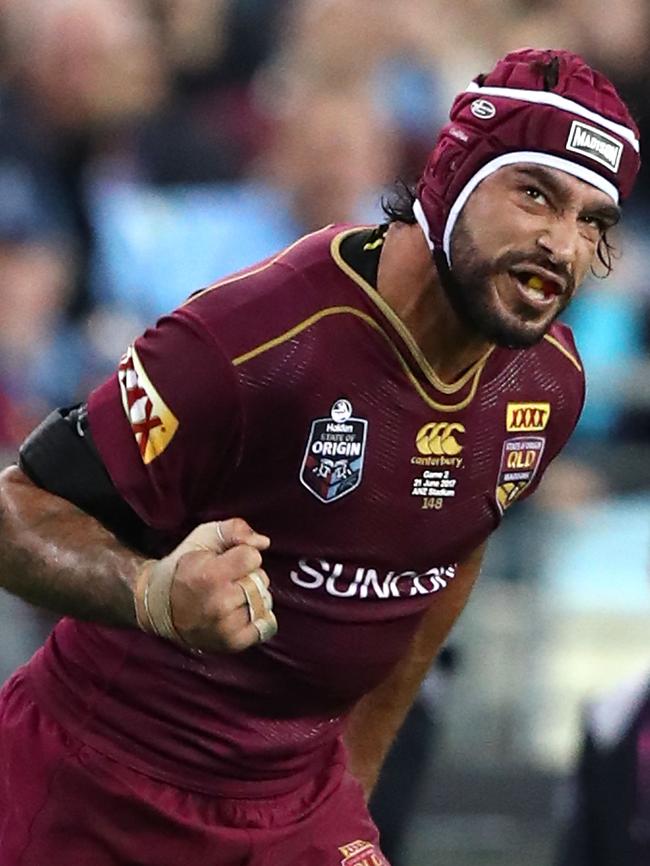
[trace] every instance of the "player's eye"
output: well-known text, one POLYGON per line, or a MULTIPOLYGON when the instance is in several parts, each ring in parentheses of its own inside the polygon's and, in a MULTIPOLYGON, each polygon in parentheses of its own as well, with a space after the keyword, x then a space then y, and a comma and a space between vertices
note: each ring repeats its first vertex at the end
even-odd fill
POLYGON ((542 204, 548 203, 547 197, 539 188, 530 185, 526 185, 523 189, 524 194, 530 199, 537 203, 542 204))
POLYGON ((586 214, 581 217, 581 221, 587 226, 596 230, 600 233, 604 233, 609 226, 606 224, 605 220, 595 215, 586 214))

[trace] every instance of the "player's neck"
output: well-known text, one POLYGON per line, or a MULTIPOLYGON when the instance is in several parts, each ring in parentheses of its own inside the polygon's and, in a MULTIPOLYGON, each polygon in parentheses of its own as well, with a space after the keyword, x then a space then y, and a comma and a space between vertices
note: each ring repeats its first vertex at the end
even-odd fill
POLYGON ((419 227, 396 223, 391 225, 381 252, 378 276, 378 291, 402 321, 441 380, 450 385, 489 350, 491 344, 482 337, 466 327, 453 310, 442 287, 425 240, 419 227))

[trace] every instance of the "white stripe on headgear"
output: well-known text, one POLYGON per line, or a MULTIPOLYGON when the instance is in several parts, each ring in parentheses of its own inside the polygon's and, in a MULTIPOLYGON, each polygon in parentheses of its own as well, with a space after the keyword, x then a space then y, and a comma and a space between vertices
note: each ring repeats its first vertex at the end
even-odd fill
POLYGON ((639 142, 635 134, 630 128, 610 120, 602 115, 584 107, 583 105, 558 94, 552 92, 504 87, 482 86, 472 80, 465 91, 483 95, 517 100, 526 102, 549 105, 592 121, 624 138, 631 145, 635 151, 639 153, 639 142))

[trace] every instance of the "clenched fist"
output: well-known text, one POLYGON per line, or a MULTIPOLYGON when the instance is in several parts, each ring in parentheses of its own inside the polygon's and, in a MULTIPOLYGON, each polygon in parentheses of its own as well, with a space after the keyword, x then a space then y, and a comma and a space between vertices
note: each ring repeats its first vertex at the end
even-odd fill
POLYGON ((268 537, 258 534, 242 519, 234 518, 228 520, 203 524, 192 531, 178 547, 163 559, 147 561, 137 576, 134 589, 134 597, 137 621, 142 630, 195 650, 218 652, 238 652, 273 636, 277 630, 277 622, 273 612, 268 576, 262 568, 261 552, 268 548, 270 541, 268 537))

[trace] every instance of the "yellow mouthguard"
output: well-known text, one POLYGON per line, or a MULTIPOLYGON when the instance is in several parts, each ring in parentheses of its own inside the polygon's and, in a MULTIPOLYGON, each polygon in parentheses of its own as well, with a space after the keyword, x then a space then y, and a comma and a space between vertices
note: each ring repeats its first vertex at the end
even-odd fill
POLYGON ((530 277, 527 283, 527 286, 533 289, 537 290, 541 290, 544 285, 544 281, 538 276, 535 275, 530 277))

